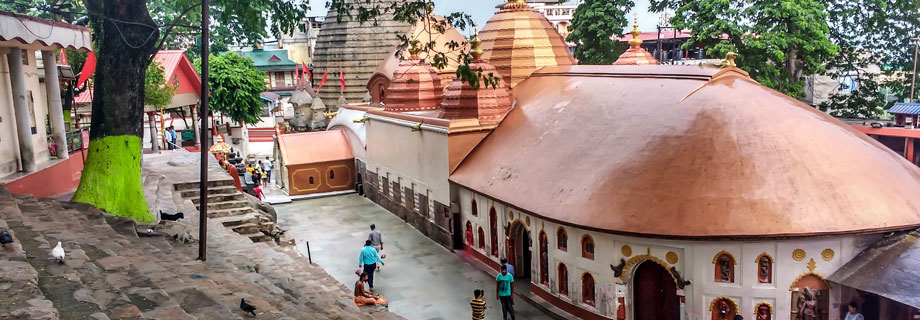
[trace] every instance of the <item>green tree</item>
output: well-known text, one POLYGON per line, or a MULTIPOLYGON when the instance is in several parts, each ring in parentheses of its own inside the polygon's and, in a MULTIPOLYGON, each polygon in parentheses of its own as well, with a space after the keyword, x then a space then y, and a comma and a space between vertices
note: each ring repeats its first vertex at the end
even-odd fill
POLYGON ((159 108, 168 105, 171 101, 176 89, 175 87, 167 84, 164 75, 165 72, 163 67, 158 62, 154 61, 148 67, 146 73, 144 89, 144 105, 151 106, 159 108))
POLYGON ((730 51, 739 52, 738 66, 749 72, 752 77, 762 84, 797 98, 802 97, 806 75, 818 74, 825 71, 825 61, 837 52, 837 47, 828 38, 829 29, 827 21, 826 4, 817 0, 651 0, 653 11, 675 9, 675 15, 670 21, 675 28, 691 31, 692 38, 684 44, 684 48, 701 47, 711 56, 723 56, 730 51))
POLYGON ((612 64, 627 47, 627 45, 614 41, 610 37, 623 35, 622 31, 630 23, 626 17, 626 12, 635 5, 632 0, 587 0, 576 9, 572 22, 568 29, 570 33, 565 40, 576 44, 574 55, 579 64, 612 64))
MULTIPOLYGON (((157 20, 151 17, 147 2, 143 0, 83 0, 90 19, 90 27, 93 31, 97 58, 89 151, 79 186, 72 200, 94 205, 110 213, 144 222, 156 221, 145 202, 140 175, 143 110, 145 99, 144 88, 147 68, 156 52, 172 39, 176 39, 173 33, 177 28, 187 30, 196 28, 200 19, 200 1, 180 0, 170 2, 175 10, 160 10, 155 1, 152 6, 157 20)), ((303 0, 223 0, 214 2, 214 14, 211 18, 216 27, 231 30, 242 39, 266 34, 267 17, 271 17, 270 32, 277 34, 292 32, 304 19, 308 6, 303 0)))
MULTIPOLYGON (((234 121, 249 124, 254 124, 260 121, 260 116, 263 112, 263 102, 260 97, 260 93, 266 90, 264 79, 265 74, 257 69, 252 58, 244 57, 234 52, 229 52, 224 54, 216 55, 212 54, 209 63, 209 84, 211 92, 211 99, 208 108, 213 111, 218 111, 228 116, 234 121)), ((195 68, 200 71, 200 59, 195 59, 195 68)))
POLYGON ((838 0, 825 0, 828 4, 828 10, 830 25, 830 39, 840 47, 840 52, 827 61, 828 75, 835 78, 852 78, 857 87, 850 88, 844 83, 841 92, 832 95, 828 101, 822 103, 819 108, 836 116, 866 118, 878 117, 894 102, 886 99, 886 93, 892 94, 899 100, 908 99, 910 81, 913 72, 912 68, 914 44, 909 39, 920 35, 920 2, 911 0, 872 0, 860 1, 838 0))

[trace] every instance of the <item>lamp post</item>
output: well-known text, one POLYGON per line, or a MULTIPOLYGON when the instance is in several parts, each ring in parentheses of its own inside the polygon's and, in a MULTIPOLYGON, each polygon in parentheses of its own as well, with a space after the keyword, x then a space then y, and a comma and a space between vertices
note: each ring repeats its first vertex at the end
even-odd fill
POLYGON ((199 255, 197 259, 202 261, 206 260, 207 250, 207 229, 208 207, 207 209, 208 169, 207 162, 209 147, 208 139, 209 135, 208 129, 209 125, 208 116, 209 93, 208 89, 209 75, 208 69, 209 53, 209 0, 202 0, 201 43, 201 105, 199 108, 199 118, 201 119, 200 138, 201 143, 200 152, 200 167, 199 212, 200 216, 199 223, 199 255))

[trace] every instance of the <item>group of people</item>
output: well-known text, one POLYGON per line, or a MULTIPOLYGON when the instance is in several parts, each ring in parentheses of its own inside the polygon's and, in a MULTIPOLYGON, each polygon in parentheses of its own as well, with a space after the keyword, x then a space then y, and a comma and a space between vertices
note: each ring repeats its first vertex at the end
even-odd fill
POLYGON ((164 130, 164 137, 166 141, 166 146, 168 150, 173 150, 179 147, 177 143, 178 141, 177 134, 174 126, 171 125, 164 130))
POLYGON ((239 173, 235 165, 226 160, 221 160, 220 165, 233 177, 235 185, 239 190, 255 196, 260 200, 263 200, 265 196, 262 186, 266 185, 270 182, 271 172, 273 165, 270 157, 265 157, 265 159, 256 163, 256 165, 250 165, 248 161, 245 161, 242 174, 239 173))
POLYGON ((365 243, 359 254, 359 260, 357 273, 359 278, 355 285, 354 296, 355 294, 355 302, 358 306, 367 305, 375 305, 388 302, 378 294, 374 293, 374 275, 375 271, 379 271, 384 264, 383 260, 386 254, 381 254, 383 247, 382 235, 380 231, 376 229, 375 224, 370 224, 370 230, 371 230, 365 243), (370 290, 365 290, 364 283, 368 284, 370 290), (380 266, 376 265, 379 261, 380 266))
MULTIPOLYGON (((502 320, 515 319, 513 295, 514 272, 514 268, 504 257, 501 261, 500 271, 496 276, 496 296, 502 308, 502 320)), ((485 312, 487 304, 485 300, 485 292, 481 289, 476 289, 473 294, 474 296, 470 303, 472 311, 472 320, 481 320, 485 319, 485 312)))

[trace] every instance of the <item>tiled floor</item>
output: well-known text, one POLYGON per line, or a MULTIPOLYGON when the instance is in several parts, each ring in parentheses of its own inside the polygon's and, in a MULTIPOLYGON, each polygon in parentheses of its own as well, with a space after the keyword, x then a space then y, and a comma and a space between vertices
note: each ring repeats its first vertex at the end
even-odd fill
MULTIPOLYGON (((453 253, 424 236, 399 218, 366 199, 354 194, 297 201, 289 204, 276 205, 280 226, 296 239, 298 248, 306 255, 305 241, 309 241, 313 263, 320 265, 337 280, 351 287, 356 280, 355 271, 357 267, 358 253, 367 237, 370 223, 374 223, 382 231, 385 251, 388 256, 382 272, 375 274, 375 290, 390 301, 390 311, 410 319, 470 319, 469 300, 475 288, 485 289, 488 304, 487 319, 501 319, 501 308, 494 294, 495 284, 494 279, 461 260, 453 253)), ((516 299, 516 319, 551 319, 532 306, 520 299, 516 299)))

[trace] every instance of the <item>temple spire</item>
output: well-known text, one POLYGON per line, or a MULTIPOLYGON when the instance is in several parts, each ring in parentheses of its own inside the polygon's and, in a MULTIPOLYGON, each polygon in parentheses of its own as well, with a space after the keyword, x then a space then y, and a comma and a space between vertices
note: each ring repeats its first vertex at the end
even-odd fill
POLYGON ((618 59, 612 64, 617 65, 653 65, 658 64, 658 61, 647 51, 641 47, 642 41, 640 37, 641 33, 638 26, 638 13, 634 17, 633 31, 629 31, 633 38, 628 41, 630 48, 618 57, 618 59))
POLYGON ((633 37, 632 39, 628 41, 629 45, 633 48, 639 48, 643 42, 644 41, 639 38, 639 36, 641 32, 638 27, 638 13, 636 13, 634 17, 634 21, 633 30, 629 32, 633 37))
POLYGON ((471 49, 470 53, 474 58, 476 60, 480 60, 483 54, 483 50, 480 47, 481 41, 478 36, 478 30, 476 30, 475 24, 473 25, 474 33, 473 38, 468 41, 471 45, 471 49))

